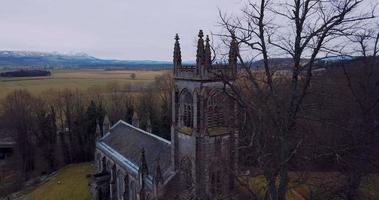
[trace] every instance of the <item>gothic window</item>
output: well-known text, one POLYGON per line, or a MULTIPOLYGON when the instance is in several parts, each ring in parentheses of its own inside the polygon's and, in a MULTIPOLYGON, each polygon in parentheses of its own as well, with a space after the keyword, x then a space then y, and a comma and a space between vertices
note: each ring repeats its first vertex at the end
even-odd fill
POLYGON ((192 105, 186 104, 184 104, 184 119, 183 117, 184 126, 188 127, 192 127, 192 105))
POLYGON ((117 191, 118 199, 122 199, 123 194, 124 182, 122 174, 120 171, 118 171, 117 176, 117 191))
POLYGON ((193 126, 193 99, 191 93, 184 89, 181 94, 180 97, 180 119, 182 123, 183 126, 192 128, 193 126))
POLYGON ((116 179, 116 167, 114 164, 111 169, 111 182, 114 183, 115 183, 116 179))
POLYGON ((222 181, 221 172, 222 171, 218 170, 212 173, 210 178, 211 180, 211 193, 214 195, 220 195, 222 192, 222 181))
POLYGON ((223 112, 222 107, 224 104, 224 99, 222 95, 218 94, 214 94, 208 97, 207 106, 207 117, 208 127, 211 128, 216 127, 220 127, 224 126, 224 116, 223 112))
POLYGON ((221 173, 222 172, 218 171, 216 173, 216 190, 217 194, 221 194, 222 192, 222 182, 221 177, 222 179, 221 174, 221 173))
POLYGON ((196 101, 197 105, 197 112, 196 110, 197 114, 197 129, 200 130, 200 129, 201 124, 200 126, 201 121, 200 123, 201 115, 201 105, 200 101, 201 103, 201 98, 199 94, 197 94, 197 103, 196 101))
POLYGON ((102 165, 101 169, 103 173, 104 172, 106 171, 106 159, 104 156, 101 160, 102 165))
POLYGON ((111 187, 111 192, 112 196, 116 197, 117 195, 117 182, 116 169, 116 165, 114 164, 111 169, 111 181, 110 179, 111 187))
POLYGON ((98 199, 101 200, 102 200, 104 195, 103 194, 102 189, 99 189, 98 192, 98 199))
POLYGON ((218 156, 219 156, 222 150, 222 139, 221 137, 217 137, 216 139, 215 137, 215 147, 214 145, 215 149, 214 149, 215 151, 215 155, 218 156))
POLYGON ((124 178, 124 188, 123 199, 125 200, 129 200, 129 189, 130 191, 129 185, 129 181, 128 174, 126 174, 124 178))
POLYGON ((137 197, 136 189, 134 181, 131 181, 130 190, 130 200, 137 200, 136 196, 137 197))
POLYGON ((214 194, 216 193, 216 189, 215 186, 216 180, 215 173, 212 173, 211 176, 210 180, 211 178, 211 193, 214 194))
POLYGON ((235 187, 234 181, 234 177, 232 173, 230 173, 229 176, 229 189, 230 191, 234 190, 234 185, 235 187))
POLYGON ((112 163, 108 160, 105 162, 107 163, 106 166, 106 171, 111 173, 112 167, 112 163))
POLYGON ((175 103, 175 123, 178 123, 179 115, 179 107, 178 109, 179 105, 179 93, 177 89, 175 91, 175 101, 174 99, 175 103))
POLYGON ((183 179, 183 183, 185 184, 185 188, 187 189, 191 189, 192 187, 193 182, 192 175, 192 163, 190 158, 186 157, 184 157, 181 162, 180 164, 180 168, 183 179))
POLYGON ((96 159, 95 157, 96 167, 97 171, 100 172, 101 170, 101 155, 98 153, 96 153, 96 159))

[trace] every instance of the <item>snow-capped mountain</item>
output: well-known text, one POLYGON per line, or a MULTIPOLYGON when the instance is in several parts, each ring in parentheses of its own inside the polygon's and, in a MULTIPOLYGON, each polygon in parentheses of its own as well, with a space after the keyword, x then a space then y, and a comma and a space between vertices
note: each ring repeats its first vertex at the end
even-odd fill
POLYGON ((0 66, 12 68, 13 67, 71 67, 78 68, 82 67, 101 68, 107 67, 140 68, 167 68, 171 67, 172 63, 164 61, 140 60, 111 60, 99 59, 89 55, 85 53, 73 53, 65 54, 56 52, 50 53, 45 52, 23 51, 0 51, 0 66))

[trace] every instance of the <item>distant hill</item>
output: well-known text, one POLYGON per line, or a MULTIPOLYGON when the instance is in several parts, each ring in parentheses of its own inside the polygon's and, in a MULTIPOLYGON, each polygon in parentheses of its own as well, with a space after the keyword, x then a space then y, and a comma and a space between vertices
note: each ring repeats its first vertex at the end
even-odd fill
MULTIPOLYGON (((293 66, 294 62, 293 63, 293 58, 270 58, 268 61, 270 67, 276 70, 291 70, 293 66)), ((260 70, 264 68, 264 63, 263 59, 255 61, 252 64, 252 68, 258 70, 260 70)), ((309 60, 307 59, 301 59, 301 64, 306 64, 309 60)))
MULTIPOLYGON (((172 62, 165 61, 143 60, 115 60, 101 59, 88 55, 84 53, 74 54, 48 53, 43 52, 21 51, 0 51, 0 68, 10 69, 23 68, 95 68, 99 68, 111 70, 124 69, 136 69, 151 70, 172 69, 172 62)), ((293 58, 271 58, 269 61, 270 66, 280 70, 289 70, 293 65, 293 58)), ((334 56, 330 57, 319 58, 316 62, 318 64, 323 64, 332 63, 344 60, 350 60, 353 58, 346 56, 334 56)), ((262 69, 264 65, 262 60, 258 60, 251 64, 256 69, 262 69)), ((192 65, 196 62, 190 61, 183 61, 183 65, 192 65)), ((306 64, 309 59, 302 59, 302 64, 306 64)))
MULTIPOLYGON (((318 58, 315 61, 315 68, 325 67, 325 65, 332 65, 339 62, 348 61, 355 59, 354 57, 348 56, 330 56, 326 57, 318 58)), ((292 58, 272 58, 270 59, 269 60, 269 65, 275 69, 280 70, 291 70, 293 66, 294 63, 292 58)), ((254 62, 253 61, 252 65, 254 69, 262 69, 264 68, 264 64, 263 60, 258 60, 254 62)), ((301 65, 306 65, 309 61, 309 59, 301 59, 301 65)))
POLYGON ((172 63, 165 61, 141 60, 113 60, 99 59, 88 55, 83 53, 79 54, 71 54, 49 53, 41 52, 19 51, 0 51, 0 67, 5 68, 11 69, 16 68, 26 68, 24 67, 33 68, 98 68, 121 69, 150 69, 148 70, 157 69, 167 69, 172 67, 172 63))

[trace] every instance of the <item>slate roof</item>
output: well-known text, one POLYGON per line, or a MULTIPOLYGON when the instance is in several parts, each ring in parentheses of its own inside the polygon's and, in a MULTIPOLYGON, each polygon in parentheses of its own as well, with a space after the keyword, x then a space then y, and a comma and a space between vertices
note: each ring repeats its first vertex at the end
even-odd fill
MULTIPOLYGON (((159 159, 161 170, 164 176, 170 166, 171 148, 171 143, 164 139, 152 134, 135 127, 123 121, 120 121, 112 127, 109 133, 102 138, 99 142, 104 143, 133 164, 138 167, 140 162, 141 151, 143 147, 145 150, 145 155, 149 173, 149 175, 154 175, 156 166, 157 164, 156 160, 159 159)), ((165 179, 166 177, 162 177, 165 179)))

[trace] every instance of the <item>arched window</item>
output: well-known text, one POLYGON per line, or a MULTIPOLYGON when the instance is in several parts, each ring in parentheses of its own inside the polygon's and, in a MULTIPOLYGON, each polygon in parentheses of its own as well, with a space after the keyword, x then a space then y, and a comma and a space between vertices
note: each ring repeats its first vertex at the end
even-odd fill
POLYGON ((201 121, 200 119, 202 118, 201 107, 201 97, 199 93, 195 93, 196 97, 196 118, 197 130, 199 131, 201 127, 201 121))
POLYGON ((97 172, 101 172, 102 168, 101 170, 102 164, 102 162, 100 153, 97 153, 96 156, 96 160, 95 158, 96 164, 97 172))
POLYGON ((220 154, 222 151, 222 138, 220 137, 216 137, 215 139, 215 143, 214 148, 215 146, 214 150, 215 156, 220 156, 220 154))
POLYGON ((118 196, 117 193, 118 195, 117 190, 117 181, 116 170, 116 166, 117 165, 113 164, 111 170, 111 178, 110 182, 111 186, 110 184, 111 188, 111 194, 113 197, 114 198, 118 196))
POLYGON ((175 120, 176 126, 179 121, 179 95, 180 95, 178 90, 176 88, 175 91, 175 95, 174 93, 175 97, 174 99, 175 103, 175 120))
POLYGON ((211 193, 214 194, 216 193, 216 189, 215 184, 216 186, 215 182, 216 184, 216 177, 215 173, 212 173, 210 178, 211 180, 211 193))
POLYGON ((106 171, 106 159, 104 156, 101 160, 102 166, 101 167, 101 171, 104 172, 106 171))
POLYGON ((222 172, 218 171, 216 173, 216 190, 217 194, 222 194, 222 180, 221 173, 222 172))
POLYGON ((180 98, 180 119, 181 123, 183 126, 192 128, 193 126, 193 99, 191 94, 188 90, 184 89, 181 93, 180 98))
POLYGON ((118 199, 122 199, 123 195, 124 186, 124 182, 122 174, 120 170, 118 170, 117 175, 117 193, 118 199))
POLYGON ((215 170, 217 171, 213 171, 210 176, 211 182, 211 193, 214 195, 218 195, 222 194, 222 182, 221 171, 219 170, 215 170))
POLYGON ((134 181, 131 181, 130 186, 130 200, 136 200, 137 198, 136 188, 135 185, 134 181))
POLYGON ((185 183, 185 189, 191 189, 193 185, 192 170, 192 162, 190 158, 188 157, 183 157, 180 163, 180 170, 183 180, 184 185, 185 183))
POLYGON ((212 95, 208 97, 207 106, 207 116, 208 128, 218 127, 222 127, 225 125, 224 118, 224 110, 223 106, 226 106, 225 98, 223 95, 219 94, 212 94, 212 95))
POLYGON ((124 188, 123 199, 125 200, 129 200, 129 189, 130 191, 129 185, 129 181, 128 174, 126 174, 124 178, 124 188))

